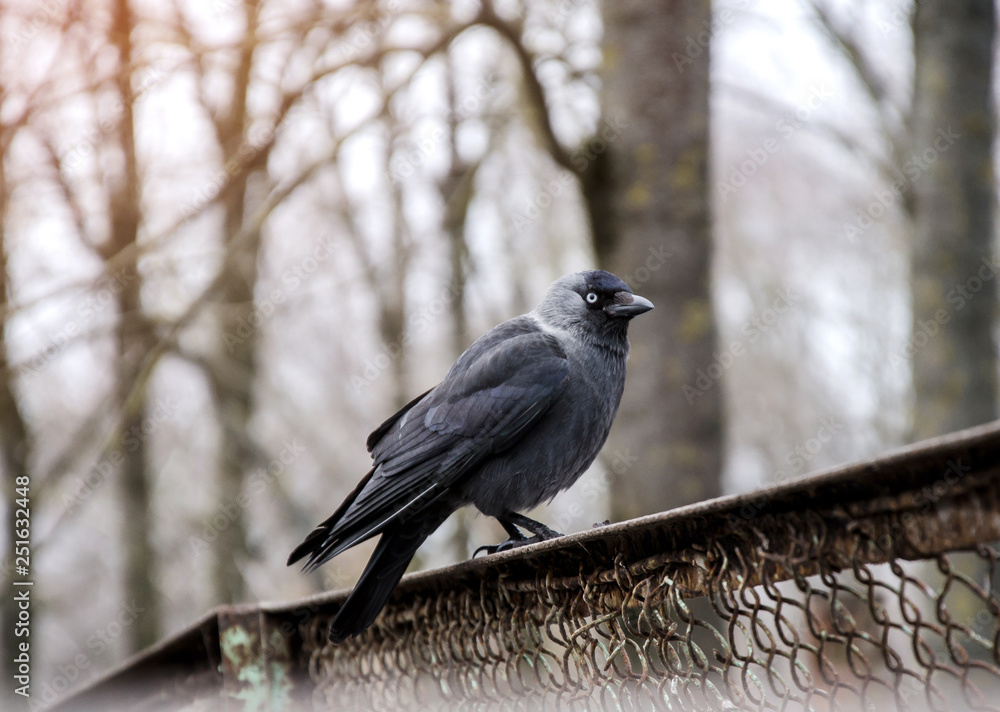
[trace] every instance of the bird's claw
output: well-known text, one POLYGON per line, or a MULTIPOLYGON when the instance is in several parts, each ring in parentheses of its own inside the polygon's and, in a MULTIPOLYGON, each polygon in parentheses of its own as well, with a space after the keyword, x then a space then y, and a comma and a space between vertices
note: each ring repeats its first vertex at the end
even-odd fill
POLYGON ((473 554, 473 559, 481 552, 485 551, 487 556, 525 546, 538 543, 563 536, 563 535, 545 527, 545 534, 537 534, 531 537, 512 538, 495 545, 486 545, 478 547, 473 554))
POLYGON ((561 537, 565 535, 540 524, 534 532, 535 536, 530 538, 530 543, 535 543, 561 537))
POLYGON ((477 557, 481 552, 485 552, 487 556, 512 549, 525 542, 524 539, 510 539, 495 545, 484 545, 477 548, 473 554, 473 558, 477 557))

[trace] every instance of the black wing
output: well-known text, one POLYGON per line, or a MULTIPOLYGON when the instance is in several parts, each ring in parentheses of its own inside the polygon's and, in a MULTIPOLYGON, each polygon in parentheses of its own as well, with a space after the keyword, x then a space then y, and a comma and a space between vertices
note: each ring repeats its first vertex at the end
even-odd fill
POLYGON ((367 451, 371 453, 379 441, 392 427, 395 423, 434 389, 429 389, 409 402, 386 420, 375 430, 368 437, 366 443, 367 451))
POLYGON ((556 338, 548 333, 535 331, 505 338, 486 349, 460 373, 451 373, 445 381, 401 410, 375 431, 369 441, 375 465, 334 515, 317 527, 291 555, 289 564, 309 554, 306 568, 311 570, 350 547, 377 534, 399 516, 418 512, 446 493, 453 484, 485 458, 510 446, 546 411, 563 390, 569 369, 565 353, 556 338))

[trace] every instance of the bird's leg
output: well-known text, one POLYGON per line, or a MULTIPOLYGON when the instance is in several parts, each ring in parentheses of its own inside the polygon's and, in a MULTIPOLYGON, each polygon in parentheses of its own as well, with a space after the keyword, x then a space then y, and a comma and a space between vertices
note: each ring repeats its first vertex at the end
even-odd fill
POLYGON ((536 521, 515 512, 508 512, 504 516, 496 518, 508 533, 509 539, 496 545, 487 545, 479 547, 473 554, 473 559, 483 550, 488 555, 504 551, 562 536, 561 534, 536 521), (530 531, 535 536, 527 537, 519 530, 518 526, 530 531))
POLYGON ((473 559, 481 552, 485 551, 487 556, 502 551, 515 548, 523 543, 526 539, 523 533, 510 521, 499 517, 497 519, 507 532, 510 537, 505 541, 496 545, 485 545, 476 549, 473 555, 473 559))
POLYGON ((506 516, 508 523, 512 523, 533 533, 535 536, 527 540, 533 543, 564 536, 541 523, 516 512, 509 512, 506 516))

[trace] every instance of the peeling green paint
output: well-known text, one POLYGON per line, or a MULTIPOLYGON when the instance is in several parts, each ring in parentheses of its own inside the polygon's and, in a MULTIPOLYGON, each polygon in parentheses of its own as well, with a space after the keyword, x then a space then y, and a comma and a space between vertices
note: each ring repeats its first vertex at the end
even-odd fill
POLYGON ((290 676, 290 652, 287 639, 279 630, 272 630, 269 637, 269 645, 268 649, 274 652, 274 656, 279 660, 269 660, 268 670, 270 678, 270 701, 272 710, 282 710, 291 708, 291 694, 293 685, 290 676))
POLYGON ((220 647, 223 657, 228 660, 237 672, 237 680, 244 684, 237 690, 230 693, 230 698, 243 701, 243 712, 263 712, 268 709, 269 694, 266 671, 263 662, 255 644, 255 636, 239 625, 233 625, 220 631, 220 647))

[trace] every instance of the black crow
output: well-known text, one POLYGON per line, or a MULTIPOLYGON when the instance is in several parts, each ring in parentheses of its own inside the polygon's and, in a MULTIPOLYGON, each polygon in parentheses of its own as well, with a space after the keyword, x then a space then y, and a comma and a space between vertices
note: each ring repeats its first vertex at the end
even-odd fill
POLYGON ((552 285, 541 303, 531 312, 502 323, 473 343, 455 362, 441 383, 411 401, 377 428, 366 441, 374 465, 334 514, 312 531, 289 556, 288 565, 308 556, 304 569, 312 571, 336 555, 376 535, 382 535, 357 585, 331 624, 330 639, 337 643, 366 629, 381 610, 422 542, 458 508, 472 503, 483 513, 496 518, 510 536, 504 543, 480 548, 489 554, 561 535, 521 514, 573 484, 595 459, 609 432, 623 392, 628 351, 627 329, 630 319, 653 308, 648 300, 633 294, 625 282, 607 271, 593 270, 563 276, 552 285))

